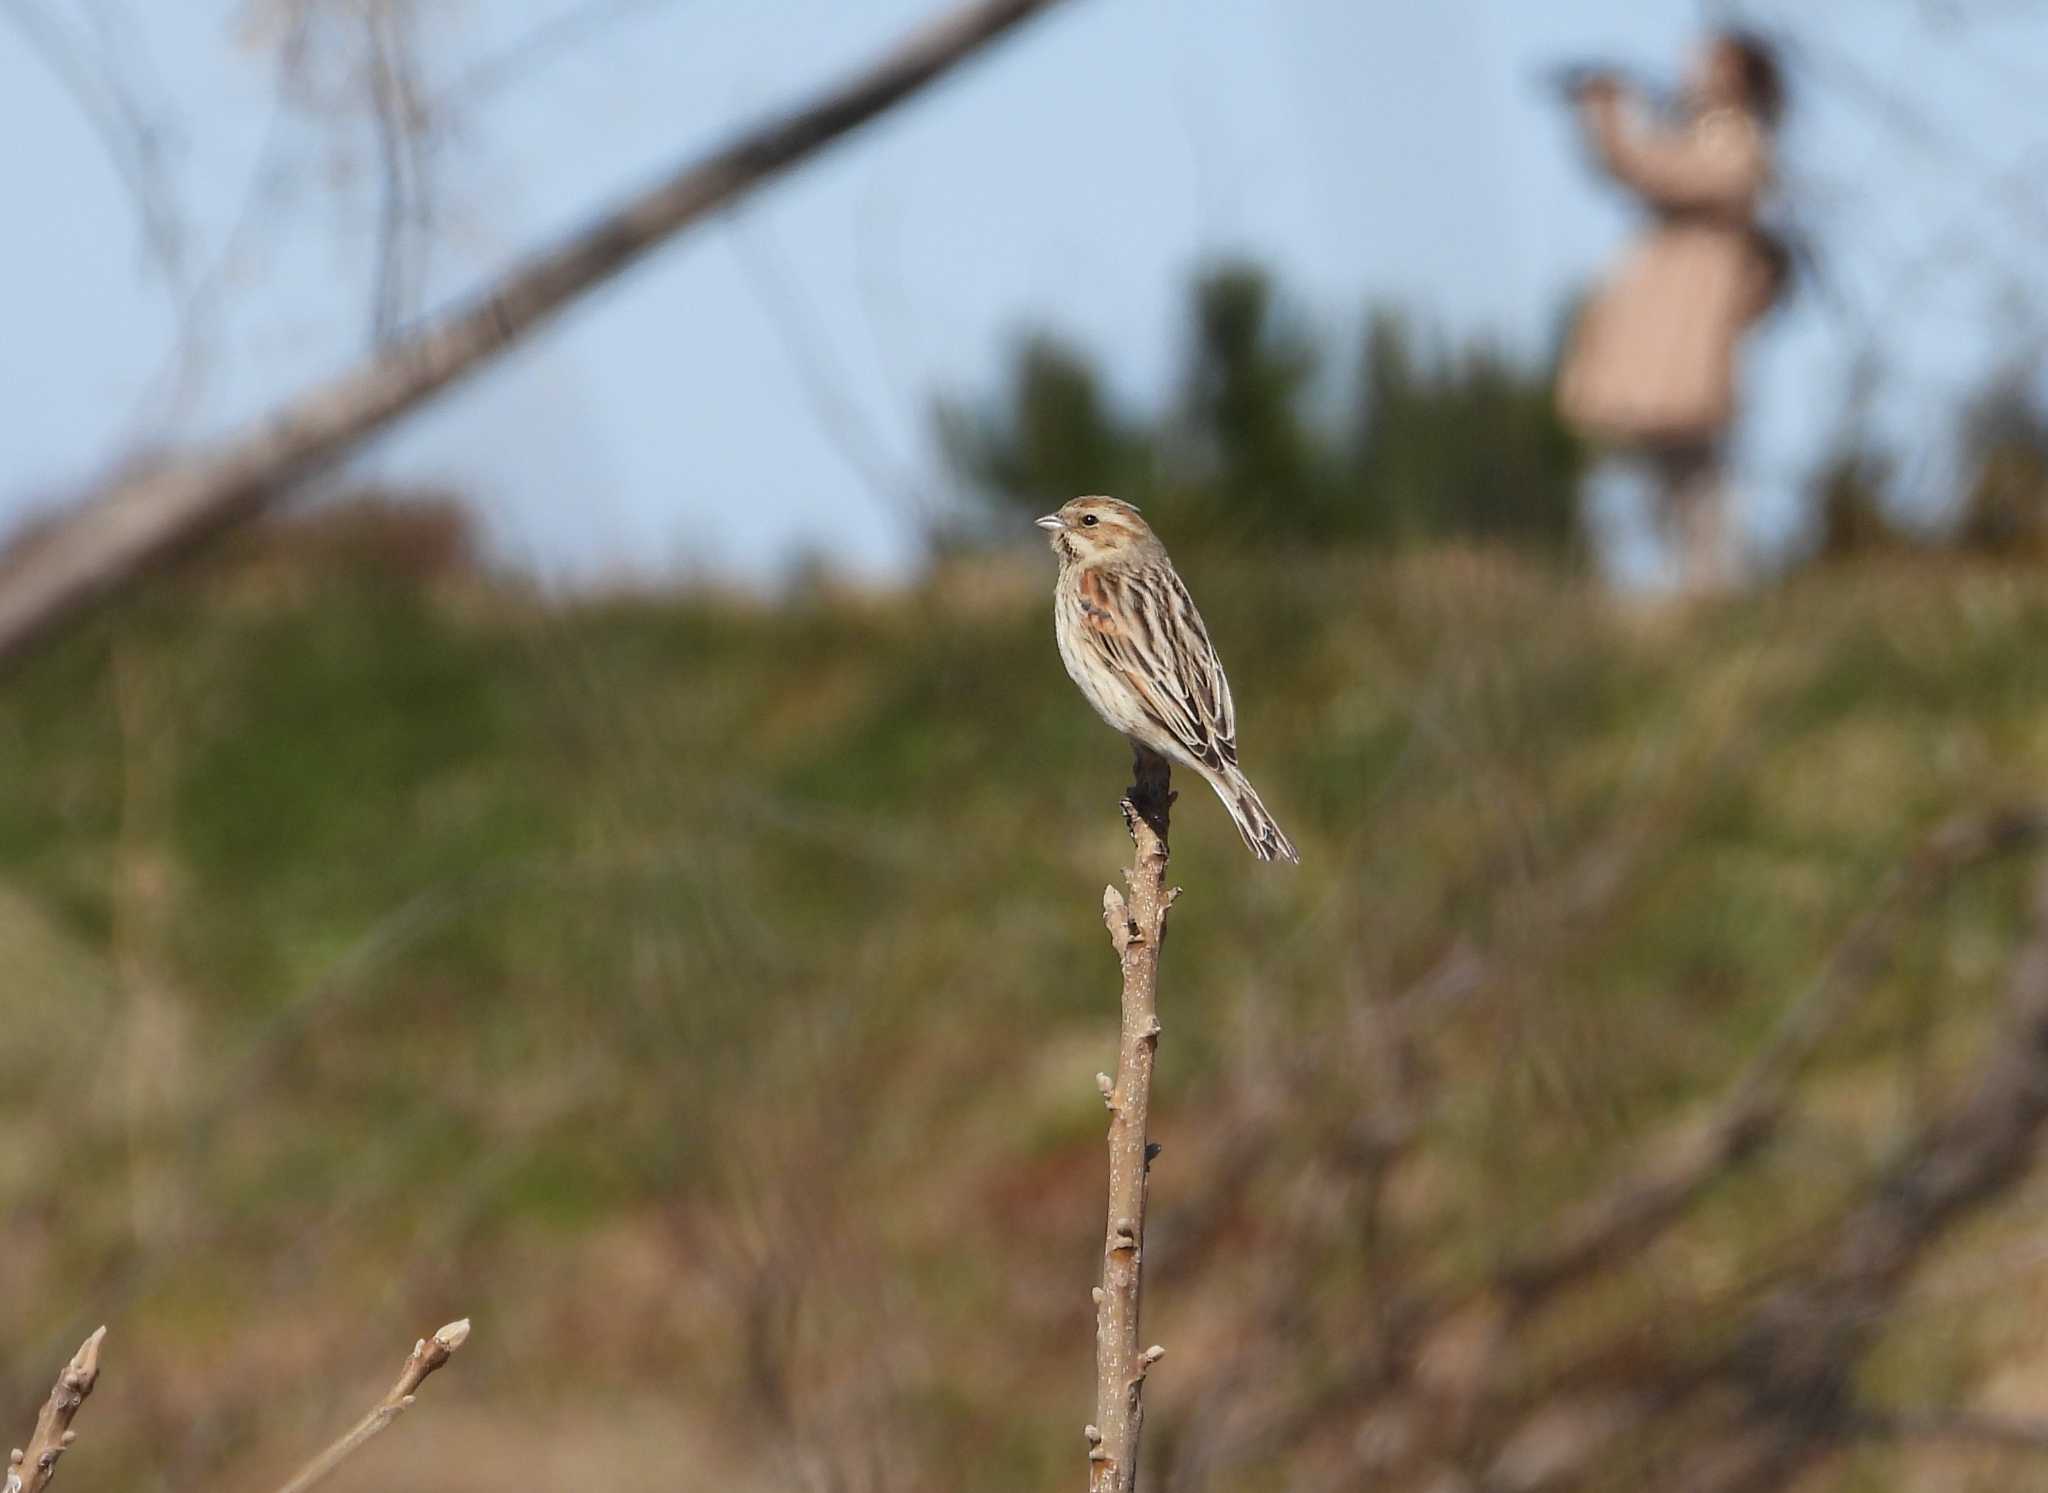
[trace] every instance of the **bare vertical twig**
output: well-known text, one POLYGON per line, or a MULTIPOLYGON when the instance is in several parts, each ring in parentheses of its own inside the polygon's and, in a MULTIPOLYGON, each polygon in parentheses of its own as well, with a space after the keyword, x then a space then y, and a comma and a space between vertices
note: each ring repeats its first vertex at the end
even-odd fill
POLYGON ((139 660, 134 638, 117 633, 109 654, 113 711, 119 742, 120 775, 113 850, 109 936, 113 970, 123 1005, 120 1066, 130 1237, 146 1250, 163 1244, 185 1225, 184 1192, 176 1183, 177 1158, 162 1148, 165 1120, 183 1109, 189 1075, 188 1010, 164 960, 165 936, 175 918, 175 878, 164 848, 165 767, 176 740, 159 711, 165 672, 139 660))
POLYGON ((399 1415, 412 1406, 418 1388, 466 1342, 471 1328, 467 1317, 444 1326, 430 1338, 417 1341, 396 1383, 369 1413, 338 1440, 304 1466, 278 1493, 306 1493, 333 1473, 348 1458, 386 1428, 399 1415))
POLYGON ((0 1493, 40 1493, 52 1479, 57 1461, 73 1443, 76 1434, 69 1428, 76 1413, 95 1386, 99 1367, 99 1353, 107 1329, 103 1325, 88 1337, 59 1376, 40 1413, 27 1448, 11 1451, 6 1478, 0 1493))
POLYGON ((427 117, 416 74, 412 15, 401 6, 387 4, 367 9, 361 18, 367 34, 368 92, 380 166, 379 221, 371 307, 371 344, 380 350, 396 340, 420 290, 421 231, 429 226, 431 204, 424 145, 427 117))
POLYGON ((1164 1349, 1139 1347, 1144 1221, 1149 1165, 1156 1151, 1147 1137, 1151 1082, 1160 1026, 1157 1014, 1157 973, 1169 910, 1179 892, 1166 886, 1169 815, 1173 799, 1168 762, 1143 748, 1137 748, 1133 783, 1121 806, 1134 843, 1134 861, 1126 874, 1128 897, 1110 885, 1103 896, 1103 916, 1122 967, 1121 1034, 1116 1078, 1096 1076, 1110 1113, 1108 1206, 1102 1281, 1093 1294, 1097 1311, 1097 1388, 1095 1421, 1087 1427, 1090 1493, 1130 1493, 1136 1484, 1144 1380, 1164 1349))

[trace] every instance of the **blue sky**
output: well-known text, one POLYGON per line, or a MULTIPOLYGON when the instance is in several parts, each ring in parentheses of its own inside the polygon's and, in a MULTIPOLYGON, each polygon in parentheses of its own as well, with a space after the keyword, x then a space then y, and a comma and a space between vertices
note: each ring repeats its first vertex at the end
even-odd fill
MULTIPOLYGON (((900 499, 942 486, 926 430, 933 395, 990 385, 1016 332, 1046 322, 1096 351, 1127 398, 1156 399, 1172 364, 1187 273, 1207 256, 1246 252, 1275 264, 1318 319, 1349 327, 1369 301, 1399 301, 1451 328, 1541 347, 1566 297, 1606 262, 1630 224, 1625 207, 1589 177, 1536 73, 1556 58, 1615 55, 1669 73, 1709 8, 1622 0, 1451 0, 1389 7, 1328 0, 1072 0, 966 72, 601 292, 517 355, 408 422, 363 464, 394 479, 450 483, 476 496, 506 557, 567 578, 707 569, 760 577, 807 551, 863 574, 898 574, 919 550, 900 499)), ((0 26, 0 128, 15 145, 0 168, 13 222, 0 240, 0 283, 10 287, 9 355, 0 366, 0 520, 62 497, 137 451, 218 435, 361 353, 367 335, 373 198, 361 134, 273 111, 266 53, 239 35, 244 3, 41 0, 43 10, 99 48, 164 119, 167 180, 188 224, 187 268, 216 273, 183 381, 164 378, 180 336, 177 299, 139 253, 134 212, 80 109, 19 35, 0 26)), ((1941 8, 1902 0, 1807 0, 1784 12, 1825 45, 1788 143, 1792 178, 1832 245, 1828 292, 1805 294, 1758 345, 1744 452, 1746 518, 1762 543, 1780 542, 1798 519, 1791 486, 1836 419, 1849 352, 1867 338, 1898 371, 1877 411, 1877 427, 1912 457, 1909 500, 1942 488, 1938 439, 1959 388, 2030 334, 2048 220, 2031 183, 2048 172, 2034 58, 2048 75, 2048 17, 1947 27, 1941 8)), ((940 0, 652 0, 452 113, 455 129, 435 158, 437 218, 424 305, 441 304, 674 161, 890 42, 940 0)), ((443 88, 574 5, 558 0, 426 0, 429 89, 443 88)))

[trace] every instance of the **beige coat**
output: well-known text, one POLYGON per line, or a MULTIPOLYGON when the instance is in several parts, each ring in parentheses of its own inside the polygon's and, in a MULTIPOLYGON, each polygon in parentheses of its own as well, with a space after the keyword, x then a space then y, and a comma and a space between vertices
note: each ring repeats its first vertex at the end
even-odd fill
POLYGON ((1743 333, 1770 304, 1775 269, 1755 236, 1755 210, 1770 173, 1768 138, 1757 122, 1734 110, 1716 110, 1680 128, 1653 128, 1634 122, 1612 101, 1587 105, 1591 140, 1606 170, 1645 201, 1656 223, 1589 302, 1577 326, 1559 376, 1558 405, 1567 422, 1591 437, 1618 444, 1691 444, 1717 439, 1733 416, 1735 355, 1743 333))

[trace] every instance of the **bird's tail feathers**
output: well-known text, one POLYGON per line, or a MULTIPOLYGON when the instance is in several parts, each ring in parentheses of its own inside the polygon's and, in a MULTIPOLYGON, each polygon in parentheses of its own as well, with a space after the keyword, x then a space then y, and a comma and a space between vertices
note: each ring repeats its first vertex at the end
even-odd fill
POLYGON ((1298 850, 1277 824, 1250 783, 1240 771, 1233 767, 1227 773, 1215 775, 1211 781, 1250 851, 1261 861, 1283 860, 1299 865, 1298 850))

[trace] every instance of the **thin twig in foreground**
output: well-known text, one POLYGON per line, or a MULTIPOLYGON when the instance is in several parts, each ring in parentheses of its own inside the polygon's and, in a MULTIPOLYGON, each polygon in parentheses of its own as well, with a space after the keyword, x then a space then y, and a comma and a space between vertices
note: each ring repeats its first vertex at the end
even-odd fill
POLYGON ((418 1340, 394 1386, 363 1419, 284 1484, 278 1493, 303 1493, 321 1483, 347 1459, 387 1427, 400 1414, 412 1406, 417 1391, 426 1378, 442 1367, 470 1335, 470 1321, 466 1318, 446 1325, 428 1339, 418 1340))
POLYGON ((1136 1484, 1144 1380, 1163 1348, 1139 1349, 1141 1279, 1147 1178, 1153 1151, 1147 1133, 1152 1072, 1161 1027, 1157 1017, 1157 972, 1169 909, 1179 893, 1164 884, 1169 858, 1170 768, 1164 759, 1140 747, 1134 765, 1134 782, 1122 805, 1136 852, 1127 876, 1128 898, 1112 886, 1105 889, 1102 913, 1122 966, 1121 1035, 1116 1079, 1099 1073, 1097 1081, 1109 1110, 1109 1200, 1102 1280, 1094 1295, 1097 1311, 1097 1388, 1095 1421, 1087 1427, 1090 1493, 1130 1493, 1136 1484))
POLYGON ((107 1328, 100 1326, 85 1341, 61 1373, 41 1411, 27 1449, 14 1449, 10 1455, 3 1493, 40 1493, 51 1481, 57 1461, 76 1439, 70 1427, 74 1416, 93 1389, 99 1372, 99 1353, 107 1328))

